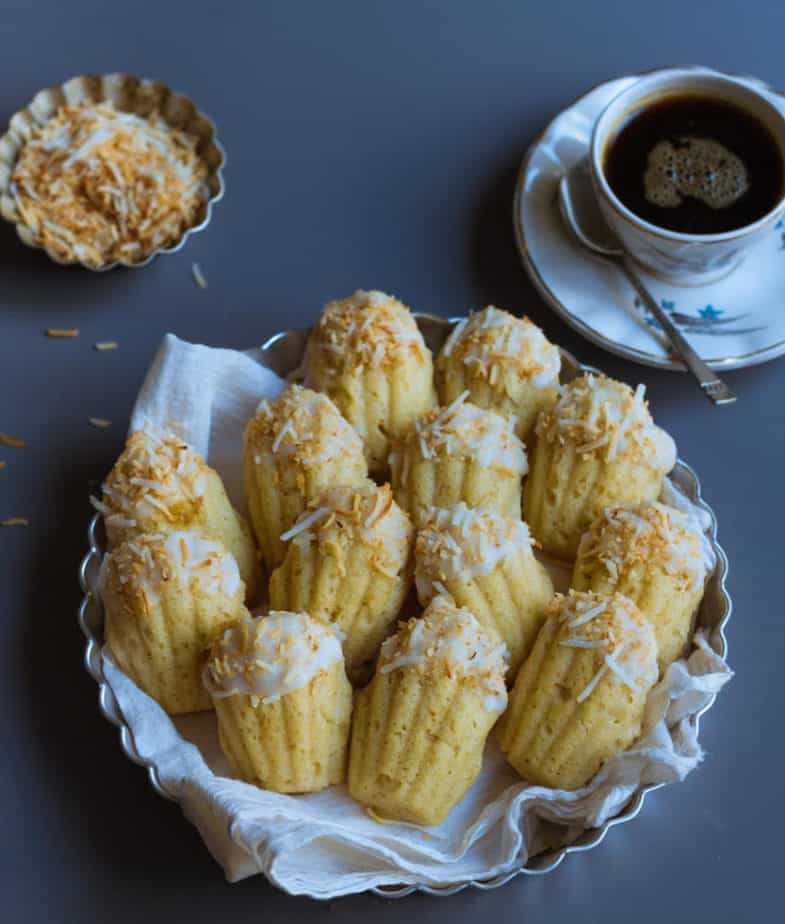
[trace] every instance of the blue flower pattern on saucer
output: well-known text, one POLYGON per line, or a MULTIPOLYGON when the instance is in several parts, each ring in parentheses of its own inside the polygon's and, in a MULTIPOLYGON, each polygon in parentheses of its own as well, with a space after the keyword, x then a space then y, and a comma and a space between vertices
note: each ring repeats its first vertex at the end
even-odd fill
POLYGON ((698 313, 701 318, 711 320, 718 320, 725 312, 715 308, 709 304, 705 308, 699 309, 698 313))
MULTIPOLYGON (((719 309, 710 303, 698 309, 695 314, 688 314, 677 310, 674 300, 662 299, 660 303, 662 307, 679 327, 687 333, 716 336, 724 336, 748 333, 764 329, 763 327, 725 327, 750 316, 746 313, 727 316, 724 309, 719 309)), ((661 324, 648 312, 643 312, 643 319, 647 325, 657 330, 661 330, 661 324)), ((642 311, 643 307, 640 299, 636 297, 634 303, 637 310, 642 311)))
MULTIPOLYGON (((698 309, 695 315, 687 314, 677 310, 675 302, 667 299, 661 299, 660 304, 666 310, 677 325, 687 333, 716 336, 746 334, 766 329, 765 326, 746 327, 725 327, 724 325, 732 324, 749 316, 749 312, 735 315, 727 316, 724 309, 719 309, 710 303, 698 309)), ((661 331, 661 324, 648 312, 644 311, 640 299, 636 296, 634 300, 635 308, 642 313, 644 322, 655 330, 661 331)), ((780 249, 785 249, 785 219, 780 219, 774 226, 773 230, 780 235, 780 249)))

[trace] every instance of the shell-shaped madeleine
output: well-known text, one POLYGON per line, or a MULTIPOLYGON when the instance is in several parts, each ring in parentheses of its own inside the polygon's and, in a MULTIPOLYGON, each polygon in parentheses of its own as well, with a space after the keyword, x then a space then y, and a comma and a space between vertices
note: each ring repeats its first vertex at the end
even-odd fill
POLYGON ((195 531, 172 531, 164 534, 142 534, 115 547, 105 556, 100 579, 100 588, 106 614, 106 641, 117 663, 141 688, 171 714, 210 709, 210 701, 200 679, 206 651, 220 632, 244 616, 244 586, 235 560, 222 545, 195 531))
POLYGON ((313 792, 344 781, 352 706, 352 688, 346 676, 340 641, 334 630, 302 613, 270 611, 268 615, 238 622, 214 644, 204 672, 204 681, 216 710, 220 744, 235 773, 244 780, 277 792, 313 792))
POLYGON ((244 582, 248 600, 254 599, 258 575, 258 564, 254 542, 249 526, 231 504, 219 475, 184 441, 172 436, 160 437, 150 431, 138 430, 129 436, 126 446, 103 485, 102 499, 93 503, 103 515, 110 548, 142 534, 196 529, 223 545, 234 556, 244 582))
POLYGON ((274 609, 304 610, 314 617, 335 623, 343 634, 343 647, 348 675, 354 679, 362 665, 375 657, 382 642, 393 628, 411 584, 414 531, 408 516, 394 501, 389 485, 378 487, 369 480, 359 487, 340 487, 332 489, 312 502, 287 535, 287 551, 283 563, 273 572, 270 582, 270 603, 274 609))
POLYGON ((409 309, 396 299, 379 291, 358 290, 352 296, 328 303, 314 327, 308 342, 306 384, 328 394, 363 439, 369 469, 375 476, 386 476, 390 440, 401 434, 413 420, 435 404, 432 357, 409 309))
POLYGON ((528 469, 524 446, 513 433, 513 419, 506 419, 491 411, 481 409, 467 402, 468 392, 464 392, 448 407, 435 409, 416 420, 403 437, 394 443, 390 456, 391 478, 396 501, 411 514, 416 525, 420 524, 427 510, 433 507, 450 507, 462 502, 470 507, 490 510, 505 516, 519 517, 521 506, 521 479, 528 469))
POLYGON ((494 628, 506 645, 509 653, 508 679, 512 679, 532 646, 544 618, 545 607, 554 594, 553 585, 547 570, 534 556, 529 530, 523 521, 469 508, 463 503, 450 508, 432 508, 426 513, 416 539, 415 554, 415 574, 418 596, 422 605, 427 605, 433 597, 447 592, 459 606, 470 611, 482 625, 494 628))
POLYGON ((500 746, 514 768, 529 783, 573 791, 586 785, 606 761, 627 748, 640 736, 647 697, 658 676, 656 642, 652 628, 632 601, 619 594, 607 595, 570 591, 569 595, 556 595, 546 611, 546 619, 530 654, 518 673, 507 710, 496 730, 500 746))
POLYGON ((675 446, 670 436, 654 424, 644 397, 644 386, 640 385, 634 392, 626 384, 590 374, 576 379, 563 388, 561 396, 552 409, 541 413, 536 428, 537 435, 523 497, 524 516, 534 535, 547 553, 566 559, 574 559, 582 533, 607 507, 657 499, 665 476, 676 462, 675 446))
POLYGON ((694 614, 700 602, 706 578, 715 565, 715 556, 710 543, 696 521, 686 514, 655 500, 635 505, 610 508, 597 518, 581 540, 574 568, 572 586, 576 589, 607 593, 618 592, 633 600, 653 626, 658 648, 658 661, 661 671, 681 655, 687 644, 694 614))
POLYGON ((558 348, 549 342, 540 328, 525 317, 519 318, 492 305, 456 323, 435 362, 435 379, 441 404, 448 405, 467 389, 471 403, 515 419, 515 434, 525 441, 533 429, 538 413, 556 401, 561 359, 558 348))
POLYGON ((269 573, 283 561, 286 550, 280 536, 290 529, 311 500, 336 484, 358 485, 363 483, 367 475, 362 442, 355 431, 327 396, 293 384, 275 399, 262 401, 245 431, 243 456, 245 488, 252 522, 263 559, 269 573))
POLYGON ((380 817, 430 825, 439 824, 459 802, 480 771, 485 740, 507 701, 504 677, 506 665, 504 645, 492 630, 484 629, 469 612, 456 607, 448 598, 435 598, 420 619, 411 619, 383 644, 373 681, 356 696, 347 784, 352 797, 380 817))

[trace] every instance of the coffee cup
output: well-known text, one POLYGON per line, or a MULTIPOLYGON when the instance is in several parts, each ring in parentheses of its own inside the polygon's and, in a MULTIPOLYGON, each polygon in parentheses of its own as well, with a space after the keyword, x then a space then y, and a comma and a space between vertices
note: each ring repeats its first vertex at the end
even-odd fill
MULTIPOLYGON (((684 68, 655 72, 641 78, 610 101, 595 123, 591 140, 589 161, 592 183, 601 211, 631 257, 646 270, 677 284, 704 284, 720 278, 740 265, 746 256, 785 214, 785 116, 768 93, 752 88, 740 80, 710 71, 684 68), (608 157, 614 143, 627 124, 638 115, 677 97, 705 99, 726 107, 731 120, 734 111, 755 120, 767 134, 779 160, 780 186, 774 190, 768 210, 743 225, 712 233, 695 233, 663 226, 672 216, 661 206, 645 209, 647 216, 643 217, 621 199, 608 177, 608 157), (651 215, 664 216, 661 225, 652 220, 651 215)), ((682 164, 700 162, 700 151, 705 150, 720 164, 735 163, 733 154, 717 159, 716 152, 725 150, 710 139, 676 139, 675 146, 692 144, 695 154, 692 160, 682 153, 665 151, 666 174, 660 171, 660 179, 675 185, 655 202, 682 203, 684 189, 689 195, 703 177, 689 177, 678 173, 679 156, 682 164)), ((749 184, 758 182, 753 169, 747 178, 746 167, 738 167, 745 175, 732 177, 742 195, 749 184)), ((706 186, 709 206, 713 208, 718 204, 711 201, 711 186, 706 186)), ((715 176, 707 169, 706 176, 715 176)))

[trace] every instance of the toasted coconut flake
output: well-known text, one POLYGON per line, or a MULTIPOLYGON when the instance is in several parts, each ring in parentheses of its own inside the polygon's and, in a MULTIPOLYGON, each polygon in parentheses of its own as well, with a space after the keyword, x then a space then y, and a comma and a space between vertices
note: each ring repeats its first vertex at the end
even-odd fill
POLYGON ((70 329, 52 328, 48 328, 45 332, 47 337, 54 338, 59 338, 63 339, 68 338, 76 338, 79 334, 79 329, 75 328, 70 329))
POLYGON ((89 422, 92 426, 101 429, 109 429, 112 425, 111 421, 102 418, 90 417, 89 422))
POLYGON ((586 609, 579 615, 570 620, 568 624, 569 628, 573 629, 581 626, 592 620, 604 612, 608 605, 606 600, 594 606, 586 609))
POLYGON ((0 526, 4 527, 27 527, 29 523, 28 519, 23 517, 13 517, 0 521, 0 526))
POLYGON ((421 672, 441 672, 467 686, 473 687, 482 698, 486 709, 500 714, 507 705, 507 694, 504 679, 508 655, 506 647, 492 629, 489 633, 469 611, 456 606, 452 598, 442 596, 434 598, 421 616, 400 624, 397 632, 382 644, 378 665, 379 674, 384 674, 403 668, 412 667, 421 672))
POLYGON ((2 432, 0 432, 0 443, 13 448, 23 448, 27 445, 25 441, 13 438, 2 432))
POLYGON ((466 317, 456 323, 452 329, 443 347, 443 356, 449 356, 456 342, 460 337, 462 332, 468 323, 470 319, 466 317))
POLYGON ((400 822, 386 818, 378 813, 372 808, 367 806, 363 809, 370 819, 379 824, 400 824, 400 822))
POLYGON ((34 129, 19 153, 12 176, 15 203, 23 221, 32 229, 36 243, 49 249, 62 260, 100 268, 116 261, 137 262, 156 249, 172 245, 196 222, 200 206, 207 194, 205 186, 207 167, 197 154, 197 138, 170 126, 155 110, 145 117, 116 110, 110 103, 86 103, 62 106, 44 126, 34 129))
POLYGON ((0 459, 0 470, 2 470, 6 468, 7 464, 5 461, 1 461, 0 459))
POLYGON ((119 344, 115 341, 99 341, 94 344, 94 349, 98 351, 107 351, 114 350, 118 349, 119 344))
POLYGON ((464 391, 447 407, 433 409, 416 420, 413 428, 406 433, 395 446, 393 454, 415 452, 421 459, 431 459, 441 455, 470 455, 479 465, 523 475, 528 469, 524 446, 513 434, 507 420, 493 411, 482 409, 466 401, 469 391, 464 391))
POLYGON ((689 515, 656 501, 648 501, 639 504, 609 508, 592 525, 581 540, 579 557, 582 562, 597 562, 616 583, 621 575, 642 567, 646 572, 663 571, 684 590, 698 591, 706 576, 714 567, 716 560, 710 544, 697 521, 689 515))
MULTIPOLYGON (((423 358, 427 355, 427 349, 417 325, 408 308, 397 299, 378 291, 357 290, 351 297, 329 302, 316 324, 312 335, 314 348, 341 356, 340 362, 351 367, 393 367, 401 364, 413 353, 423 358)), ((330 357, 329 362, 334 363, 335 359, 330 357)))
POLYGON ((644 397, 645 389, 641 384, 634 391, 627 385, 601 375, 587 374, 574 380, 562 389, 561 396, 551 411, 541 414, 537 424, 537 433, 545 439, 562 443, 568 440, 573 442, 578 453, 584 456, 598 453, 609 462, 624 454, 664 474, 673 467, 676 457, 675 444, 670 436, 654 424, 644 397))
POLYGON ((504 561, 517 554, 531 555, 532 538, 524 521, 501 516, 490 511, 474 510, 460 503, 450 508, 428 508, 416 540, 417 558, 416 578, 418 590, 430 599, 432 589, 438 590, 439 580, 470 580, 478 576, 490 574, 504 561))
POLYGON ((567 647, 590 649, 593 648, 604 648, 607 643, 604 639, 600 639, 592 640, 580 638, 567 638, 569 639, 564 639, 559 642, 560 646, 567 647))

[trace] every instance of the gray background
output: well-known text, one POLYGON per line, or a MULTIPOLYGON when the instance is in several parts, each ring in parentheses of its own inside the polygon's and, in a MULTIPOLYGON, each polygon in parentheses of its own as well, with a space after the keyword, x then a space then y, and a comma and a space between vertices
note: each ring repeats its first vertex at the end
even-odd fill
POLYGON ((3 921, 55 921, 316 920, 326 906, 279 894, 258 877, 230 887, 179 810, 153 794, 143 773, 122 755, 115 730, 98 715, 95 684, 81 668, 82 640, 75 623, 77 562, 84 551, 88 484, 103 477, 122 445, 124 426, 145 369, 165 331, 213 345, 246 348, 276 330, 307 323, 325 300, 363 286, 391 290, 417 309, 449 314, 494 303, 535 318, 551 337, 614 376, 647 383, 657 418, 675 435, 682 456, 696 467, 720 522, 720 539, 729 553, 735 616, 728 634, 736 678, 702 724, 707 761, 684 783, 654 794, 636 821, 613 830, 602 845, 543 878, 522 878, 493 893, 470 891, 449 899, 411 898, 397 903, 363 895, 329 904, 334 920, 437 921, 444 915, 512 921, 759 921, 779 918, 781 853, 783 807, 781 531, 785 360, 727 376, 741 398, 735 407, 713 410, 682 375, 635 367, 582 342, 539 301, 519 264, 509 220, 515 170, 528 143, 551 115, 600 80, 659 65, 700 62, 785 85, 785 6, 779 2, 590 2, 242 3, 4 0, 1 10, 0 115, 4 120, 43 87, 81 72, 127 71, 160 78, 189 93, 217 122, 229 156, 226 197, 207 232, 141 272, 117 271, 101 276, 59 268, 18 244, 10 227, 0 228, 0 429, 28 440, 26 450, 0 449, 0 517, 28 516, 30 529, 0 531, 2 838, 3 921), (80 327, 77 341, 49 341, 41 333, 48 326, 80 327), (192 260, 201 262, 210 288, 197 290, 189 274, 192 260), (89 348, 96 339, 118 339, 119 352, 98 354, 89 348), (114 420, 110 432, 90 428, 89 415, 114 420))

